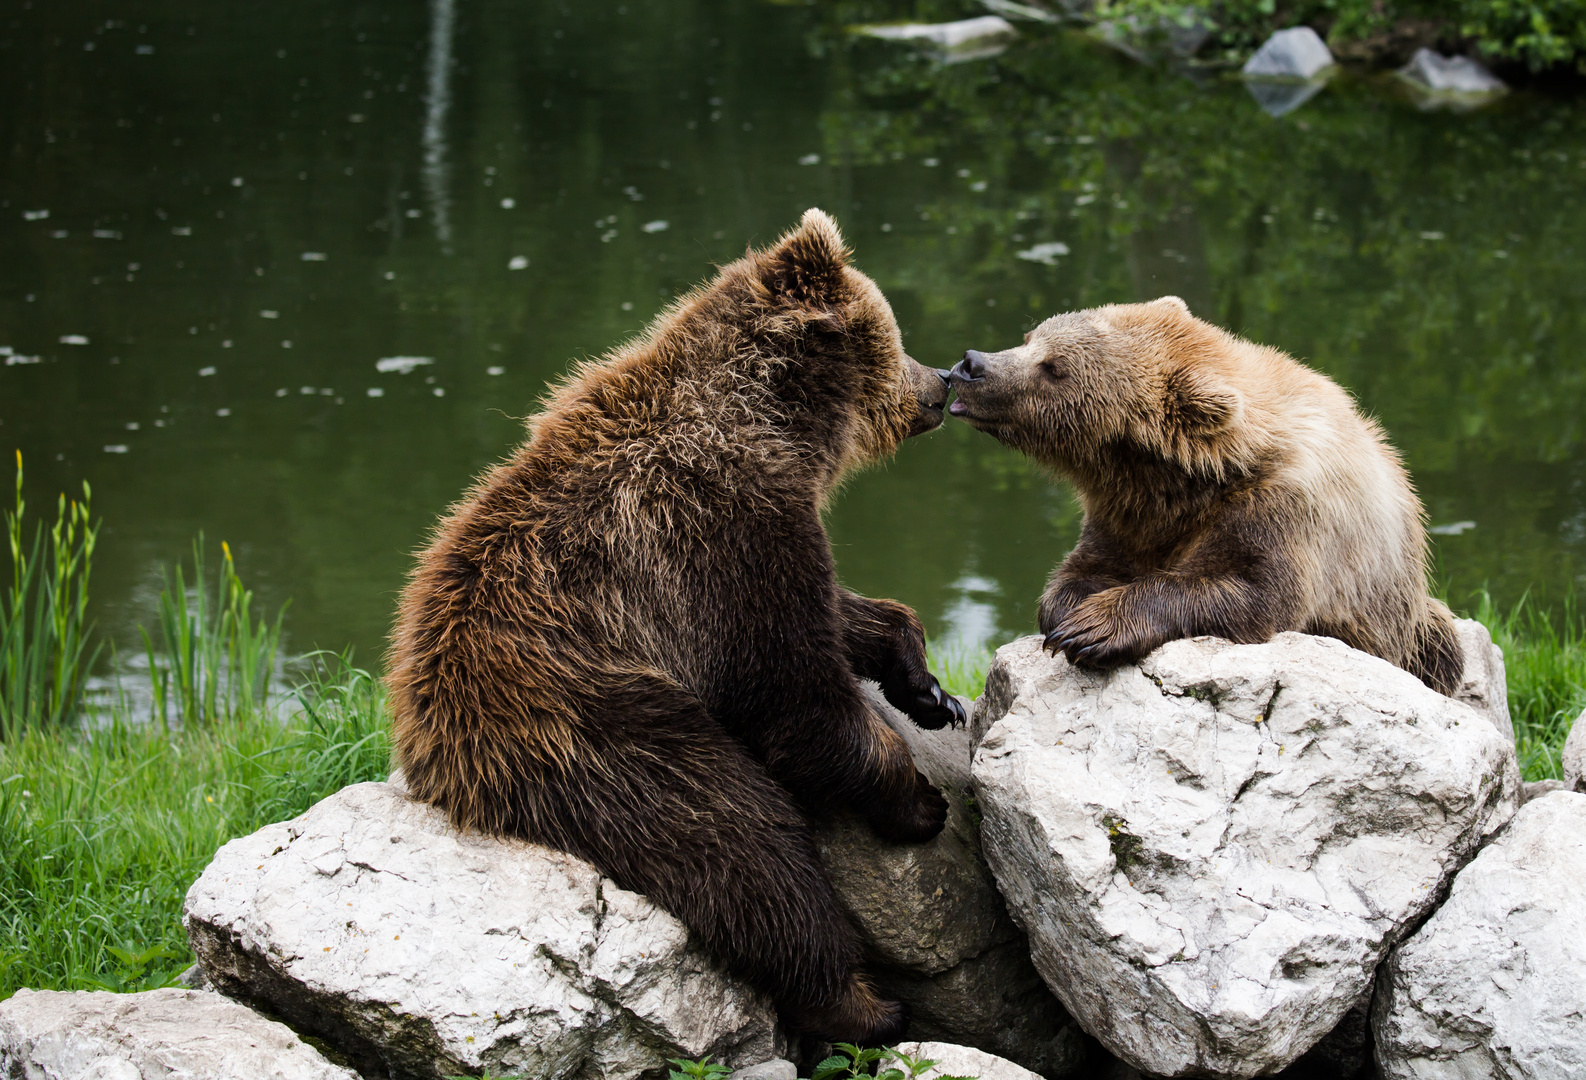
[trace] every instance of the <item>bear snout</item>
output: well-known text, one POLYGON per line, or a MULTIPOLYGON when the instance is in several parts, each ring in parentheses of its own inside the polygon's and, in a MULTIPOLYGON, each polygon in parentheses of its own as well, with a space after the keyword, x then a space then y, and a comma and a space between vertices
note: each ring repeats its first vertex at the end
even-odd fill
POLYGON ((979 351, 970 349, 966 351, 961 361, 953 367, 949 373, 950 378, 956 379, 967 382, 980 380, 985 377, 988 367, 985 355, 979 351))

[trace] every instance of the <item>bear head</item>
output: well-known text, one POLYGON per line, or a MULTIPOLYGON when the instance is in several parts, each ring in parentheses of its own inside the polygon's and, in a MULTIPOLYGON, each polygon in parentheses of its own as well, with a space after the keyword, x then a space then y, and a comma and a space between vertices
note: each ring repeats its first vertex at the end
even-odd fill
POLYGON ((1053 316, 1026 334, 1023 345, 991 354, 969 350, 949 374, 956 397, 948 412, 1077 482, 1105 482, 1116 467, 1157 460, 1193 472, 1221 473, 1244 441, 1246 397, 1232 376, 1228 335, 1193 316, 1180 298, 1168 296, 1149 303, 1106 306, 1053 316))
POLYGON ((850 265, 850 253, 833 218, 812 207, 795 227, 766 249, 751 252, 725 269, 711 291, 719 290, 730 316, 744 322, 757 356, 776 358, 763 377, 773 390, 788 434, 815 454, 829 458, 834 480, 850 469, 889 455, 903 439, 933 430, 941 424, 947 399, 947 371, 924 367, 906 353, 892 309, 873 280, 850 265))

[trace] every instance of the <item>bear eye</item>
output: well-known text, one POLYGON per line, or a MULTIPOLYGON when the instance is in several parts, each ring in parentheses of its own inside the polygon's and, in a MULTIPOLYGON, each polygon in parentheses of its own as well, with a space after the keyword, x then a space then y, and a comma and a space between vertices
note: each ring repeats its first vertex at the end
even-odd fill
POLYGON ((1055 381, 1061 381, 1069 377, 1066 368, 1058 361, 1049 359, 1041 362, 1039 366, 1043 375, 1055 381))

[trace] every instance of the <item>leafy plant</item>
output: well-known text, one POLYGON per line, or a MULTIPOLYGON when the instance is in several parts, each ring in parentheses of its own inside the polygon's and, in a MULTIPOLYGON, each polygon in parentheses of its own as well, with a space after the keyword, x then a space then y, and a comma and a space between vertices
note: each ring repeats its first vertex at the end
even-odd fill
POLYGON ((201 533, 193 545, 193 580, 190 588, 182 564, 175 566, 174 581, 167 575, 159 600, 160 649, 145 630, 143 634, 153 694, 153 716, 167 723, 172 705, 181 723, 223 718, 264 705, 279 646, 284 606, 273 622, 252 619, 252 594, 239 579, 229 546, 224 542, 213 598, 205 578, 205 542, 201 533))
MULTIPOLYGON (((836 1053, 820 1062, 812 1073, 811 1080, 853 1080, 853 1078, 874 1076, 875 1080, 914 1080, 937 1064, 935 1060, 908 1055, 895 1048, 867 1048, 848 1043, 838 1043, 833 1046, 836 1053), (883 1066, 887 1061, 898 1064, 883 1066)), ((954 1076, 938 1076, 932 1080, 978 1080, 978 1078, 954 1076)))
POLYGON ((42 522, 35 526, 31 541, 26 536, 22 454, 16 451, 15 509, 6 513, 7 536, 12 568, 11 582, 0 606, 0 740, 13 741, 25 727, 61 724, 74 716, 79 708, 87 676, 99 654, 99 646, 89 648, 88 587, 98 528, 90 516, 90 486, 84 481, 82 502, 58 497, 56 524, 46 533, 42 522))
POLYGON ((724 1080, 733 1071, 723 1064, 711 1061, 709 1056, 698 1060, 680 1059, 667 1059, 673 1067, 669 1072, 669 1080, 724 1080))

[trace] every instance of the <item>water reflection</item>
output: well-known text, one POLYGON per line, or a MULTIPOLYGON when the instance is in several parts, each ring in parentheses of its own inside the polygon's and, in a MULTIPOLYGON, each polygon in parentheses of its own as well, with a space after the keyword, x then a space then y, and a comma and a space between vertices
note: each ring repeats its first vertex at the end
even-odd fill
POLYGON ((423 151, 423 177, 430 204, 432 221, 437 239, 449 255, 451 241, 449 171, 447 160, 446 121, 451 102, 451 82, 453 67, 453 36, 455 0, 431 0, 430 31, 426 70, 427 84, 425 120, 421 140, 423 151))
MULTIPOLYGON (((356 643, 365 661, 377 655, 411 551, 475 473, 510 450, 547 379, 637 332, 680 291, 817 204, 838 215, 862 266, 888 292, 915 357, 945 367, 968 347, 1001 349, 1053 311, 1176 292, 1199 314, 1303 357, 1347 385, 1401 447, 1428 504, 1442 572, 1458 599, 1485 581, 1503 598, 1556 594, 1579 576, 1586 549, 1586 365, 1583 360, 1586 120, 1574 103, 1515 93, 1486 111, 1423 114, 1394 87, 1343 77, 1292 113, 1270 120, 1236 80, 1191 82, 1054 27, 1025 22, 1001 55, 947 66, 903 43, 855 38, 849 25, 929 15, 903 3, 766 4, 408 0, 356 8, 287 0, 266 10, 147 0, 112 29, 86 0, 13 10, 0 33, 0 145, 12 148, 0 187, 0 441, 28 454, 34 506, 88 477, 107 523, 95 576, 101 622, 133 653, 163 564, 181 557, 198 530, 229 542, 265 606, 293 598, 286 625, 293 649, 356 643)), ((992 441, 954 422, 849 484, 828 519, 845 583, 915 605, 936 637, 996 639, 1031 629, 1042 582, 1076 537, 1080 514, 1065 490, 992 441)))

